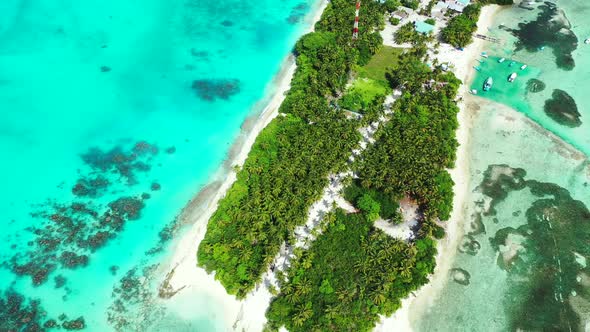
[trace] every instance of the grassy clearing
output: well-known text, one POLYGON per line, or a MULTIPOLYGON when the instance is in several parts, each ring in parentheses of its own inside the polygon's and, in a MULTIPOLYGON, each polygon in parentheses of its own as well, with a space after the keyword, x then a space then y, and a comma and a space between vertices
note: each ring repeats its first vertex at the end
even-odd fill
POLYGON ((383 45, 379 51, 372 57, 368 64, 358 69, 358 77, 370 79, 379 83, 385 87, 389 87, 389 84, 386 78, 386 73, 389 68, 393 67, 397 64, 399 56, 403 51, 403 49, 383 45))
POLYGON ((351 87, 350 86, 341 101, 341 106, 349 110, 362 113, 380 96, 384 96, 391 90, 375 80, 363 78, 356 79, 351 87))

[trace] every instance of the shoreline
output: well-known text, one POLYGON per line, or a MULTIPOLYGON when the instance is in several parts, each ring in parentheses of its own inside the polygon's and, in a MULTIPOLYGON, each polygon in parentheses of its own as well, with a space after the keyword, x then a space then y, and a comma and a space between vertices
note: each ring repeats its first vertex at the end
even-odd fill
MULTIPOLYGON (((243 165, 256 139, 262 130, 278 115, 278 111, 289 89, 296 67, 294 54, 289 54, 282 62, 280 69, 266 88, 265 96, 252 107, 251 114, 242 123, 239 135, 229 150, 226 158, 217 171, 211 176, 209 181, 181 211, 180 217, 182 225, 191 225, 189 230, 173 243, 170 250, 171 254, 162 264, 157 273, 160 286, 176 294, 168 299, 159 299, 160 303, 179 318, 189 321, 195 319, 195 302, 207 298, 204 304, 210 307, 224 308, 215 312, 223 312, 224 330, 261 331, 266 322, 265 313, 271 298, 270 293, 257 291, 262 287, 258 287, 243 300, 238 300, 232 295, 227 294, 223 286, 202 268, 196 266, 196 256, 199 244, 204 238, 209 220, 217 208, 217 204, 236 180, 235 167, 243 165)), ((301 34, 312 32, 328 4, 326 0, 319 0, 306 16, 305 21, 309 27, 303 30, 301 34)))
MULTIPOLYGON (((459 144, 457 151, 455 168, 448 170, 455 184, 454 188, 453 209, 450 219, 442 225, 446 232, 445 238, 439 241, 437 246, 436 267, 429 283, 423 286, 411 296, 403 300, 400 308, 392 316, 382 318, 373 331, 412 331, 412 324, 417 318, 426 313, 448 281, 448 274, 455 257, 455 250, 460 243, 466 224, 465 215, 470 182, 469 161, 468 155, 470 142, 469 138, 473 122, 474 104, 478 103, 469 92, 469 87, 474 75, 471 65, 483 50, 487 42, 474 37, 474 41, 461 52, 448 45, 439 57, 443 60, 453 64, 455 75, 463 82, 457 96, 464 99, 458 105, 460 110, 457 115, 459 126, 456 132, 456 137, 459 144)), ((484 34, 487 29, 492 25, 494 18, 504 8, 497 5, 488 5, 483 7, 477 24, 478 28, 476 33, 484 34)))

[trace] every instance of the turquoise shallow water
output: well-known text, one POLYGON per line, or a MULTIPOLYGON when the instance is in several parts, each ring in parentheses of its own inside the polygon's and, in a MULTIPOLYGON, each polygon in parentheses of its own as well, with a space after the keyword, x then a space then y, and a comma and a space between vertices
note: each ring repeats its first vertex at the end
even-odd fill
POLYGON ((491 58, 472 64, 481 68, 470 87, 480 90, 477 97, 469 100, 473 122, 468 150, 470 167, 468 195, 465 208, 465 229, 449 274, 441 277, 447 280, 445 286, 429 307, 415 314, 412 325, 415 331, 488 331, 541 330, 588 331, 590 327, 590 108, 586 100, 590 75, 590 47, 582 42, 590 36, 587 16, 590 11, 590 4, 582 1, 561 0, 554 2, 557 6, 551 17, 540 22, 549 22, 571 37, 548 33, 559 38, 540 38, 544 32, 531 30, 526 34, 520 34, 526 43, 535 47, 519 49, 517 35, 524 30, 518 24, 534 22, 542 11, 513 8, 500 12, 487 34, 502 39, 500 44, 488 44, 486 50, 491 58), (572 127, 558 123, 545 112, 544 105, 556 89, 564 91, 575 101, 581 124, 572 127), (532 92, 526 88, 529 78, 544 82, 545 90, 532 92), (488 75, 494 77, 495 84, 490 92, 481 92, 481 86, 488 75), (571 35, 569 29, 579 42, 570 54, 575 67, 571 67, 565 50, 572 49, 571 35), (506 78, 513 71, 519 73, 515 83, 508 83, 506 78), (502 65, 496 61, 500 56, 508 59, 502 65), (523 62, 529 67, 522 71, 518 68, 523 62), (518 63, 509 68, 511 61, 518 63))
MULTIPOLYGON (((557 2, 557 17, 553 16, 554 20, 566 20, 564 24, 566 30, 570 30, 574 34, 578 44, 571 53, 575 66, 567 70, 559 67, 556 60, 555 49, 563 49, 571 44, 566 41, 562 41, 557 48, 552 47, 551 41, 540 41, 536 44, 538 49, 519 49, 515 46, 518 40, 509 30, 519 28, 518 24, 535 21, 541 10, 537 9, 532 11, 517 8, 500 12, 495 19, 494 25, 488 30, 488 35, 499 38, 502 42, 498 44, 488 44, 487 53, 494 56, 507 58, 506 63, 492 65, 494 73, 502 72, 494 78, 504 81, 504 72, 497 69, 501 66, 507 68, 510 61, 514 60, 519 65, 523 63, 529 66, 522 72, 516 65, 511 69, 519 74, 525 72, 530 76, 525 79, 533 77, 542 81, 546 86, 543 91, 536 93, 526 92, 524 84, 517 93, 502 96, 492 94, 489 98, 507 104, 523 113, 583 152, 590 156, 590 106, 587 102, 588 80, 590 76, 590 44, 584 44, 584 40, 590 37, 590 26, 586 24, 588 15, 590 11, 590 5, 582 1, 566 0, 557 2), (544 111, 545 102, 552 97, 554 89, 564 90, 576 101, 577 109, 580 114, 581 125, 573 128, 559 124, 550 118, 544 111)), ((479 74, 472 84, 476 85, 484 78, 479 74)), ((516 82, 527 83, 519 77, 516 82)), ((536 37, 528 35, 529 39, 536 37)))
MULTIPOLYGON (((213 1, 188 0, 108 1, 48 1, 7 0, 0 3, 0 148, 3 154, 0 177, 3 189, 0 195, 0 221, 3 227, 0 244, 0 290, 14 290, 28 299, 36 298, 47 315, 40 322, 66 314, 68 321, 83 315, 89 330, 103 330, 113 328, 107 322, 107 312, 113 301, 113 288, 130 269, 137 267, 139 276, 143 267, 157 262, 166 256, 167 233, 159 233, 167 226, 173 228, 175 217, 218 168, 254 104, 264 97, 265 88, 276 73, 295 41, 308 25, 303 19, 318 2, 313 0, 297 0, 244 2, 235 0, 213 1)), ((220 328, 223 314, 213 307, 195 310, 196 324, 205 329, 220 328)))

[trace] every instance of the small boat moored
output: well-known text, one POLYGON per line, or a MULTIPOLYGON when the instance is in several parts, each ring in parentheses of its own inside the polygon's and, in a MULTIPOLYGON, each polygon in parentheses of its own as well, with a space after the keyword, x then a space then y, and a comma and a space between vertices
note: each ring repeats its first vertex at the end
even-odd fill
POLYGON ((521 66, 520 69, 523 70, 527 68, 527 65, 525 64, 521 66))
POLYGON ((499 59, 498 62, 499 63, 503 63, 506 59, 503 57, 499 59))
POLYGON ((477 90, 476 89, 472 89, 471 91, 470 89, 470 93, 474 95, 477 95, 477 90))
POLYGON ((485 91, 489 91, 491 88, 493 84, 493 80, 492 77, 488 77, 484 82, 483 86, 483 90, 485 91))
POLYGON ((509 67, 511 67, 515 65, 517 63, 513 61, 511 63, 510 61, 509 67))
POLYGON ((512 82, 516 79, 517 75, 517 74, 513 72, 508 78, 508 82, 512 82))
POLYGON ((586 44, 590 44, 590 38, 588 38, 584 40, 585 45, 586 44))

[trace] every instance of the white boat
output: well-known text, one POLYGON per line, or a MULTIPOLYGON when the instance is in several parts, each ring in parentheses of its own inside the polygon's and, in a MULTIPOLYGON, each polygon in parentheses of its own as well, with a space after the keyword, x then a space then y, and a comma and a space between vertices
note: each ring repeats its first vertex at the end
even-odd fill
POLYGON ((491 88, 493 84, 493 80, 492 77, 488 77, 485 81, 483 86, 483 90, 485 91, 489 91, 491 88))
POLYGON ((514 71, 508 78, 508 82, 512 82, 516 79, 517 75, 514 71))
POLYGON ((521 66, 520 69, 523 70, 527 68, 527 65, 525 64, 521 66))
POLYGON ((498 62, 499 63, 503 63, 506 59, 503 57, 499 59, 498 62))
POLYGON ((476 89, 472 89, 470 92, 471 94, 476 95, 477 95, 477 90, 476 89))
POLYGON ((485 54, 480 55, 485 58, 488 58, 488 56, 489 55, 485 54))
POLYGON ((585 45, 586 44, 590 44, 590 38, 588 38, 584 40, 585 45))

